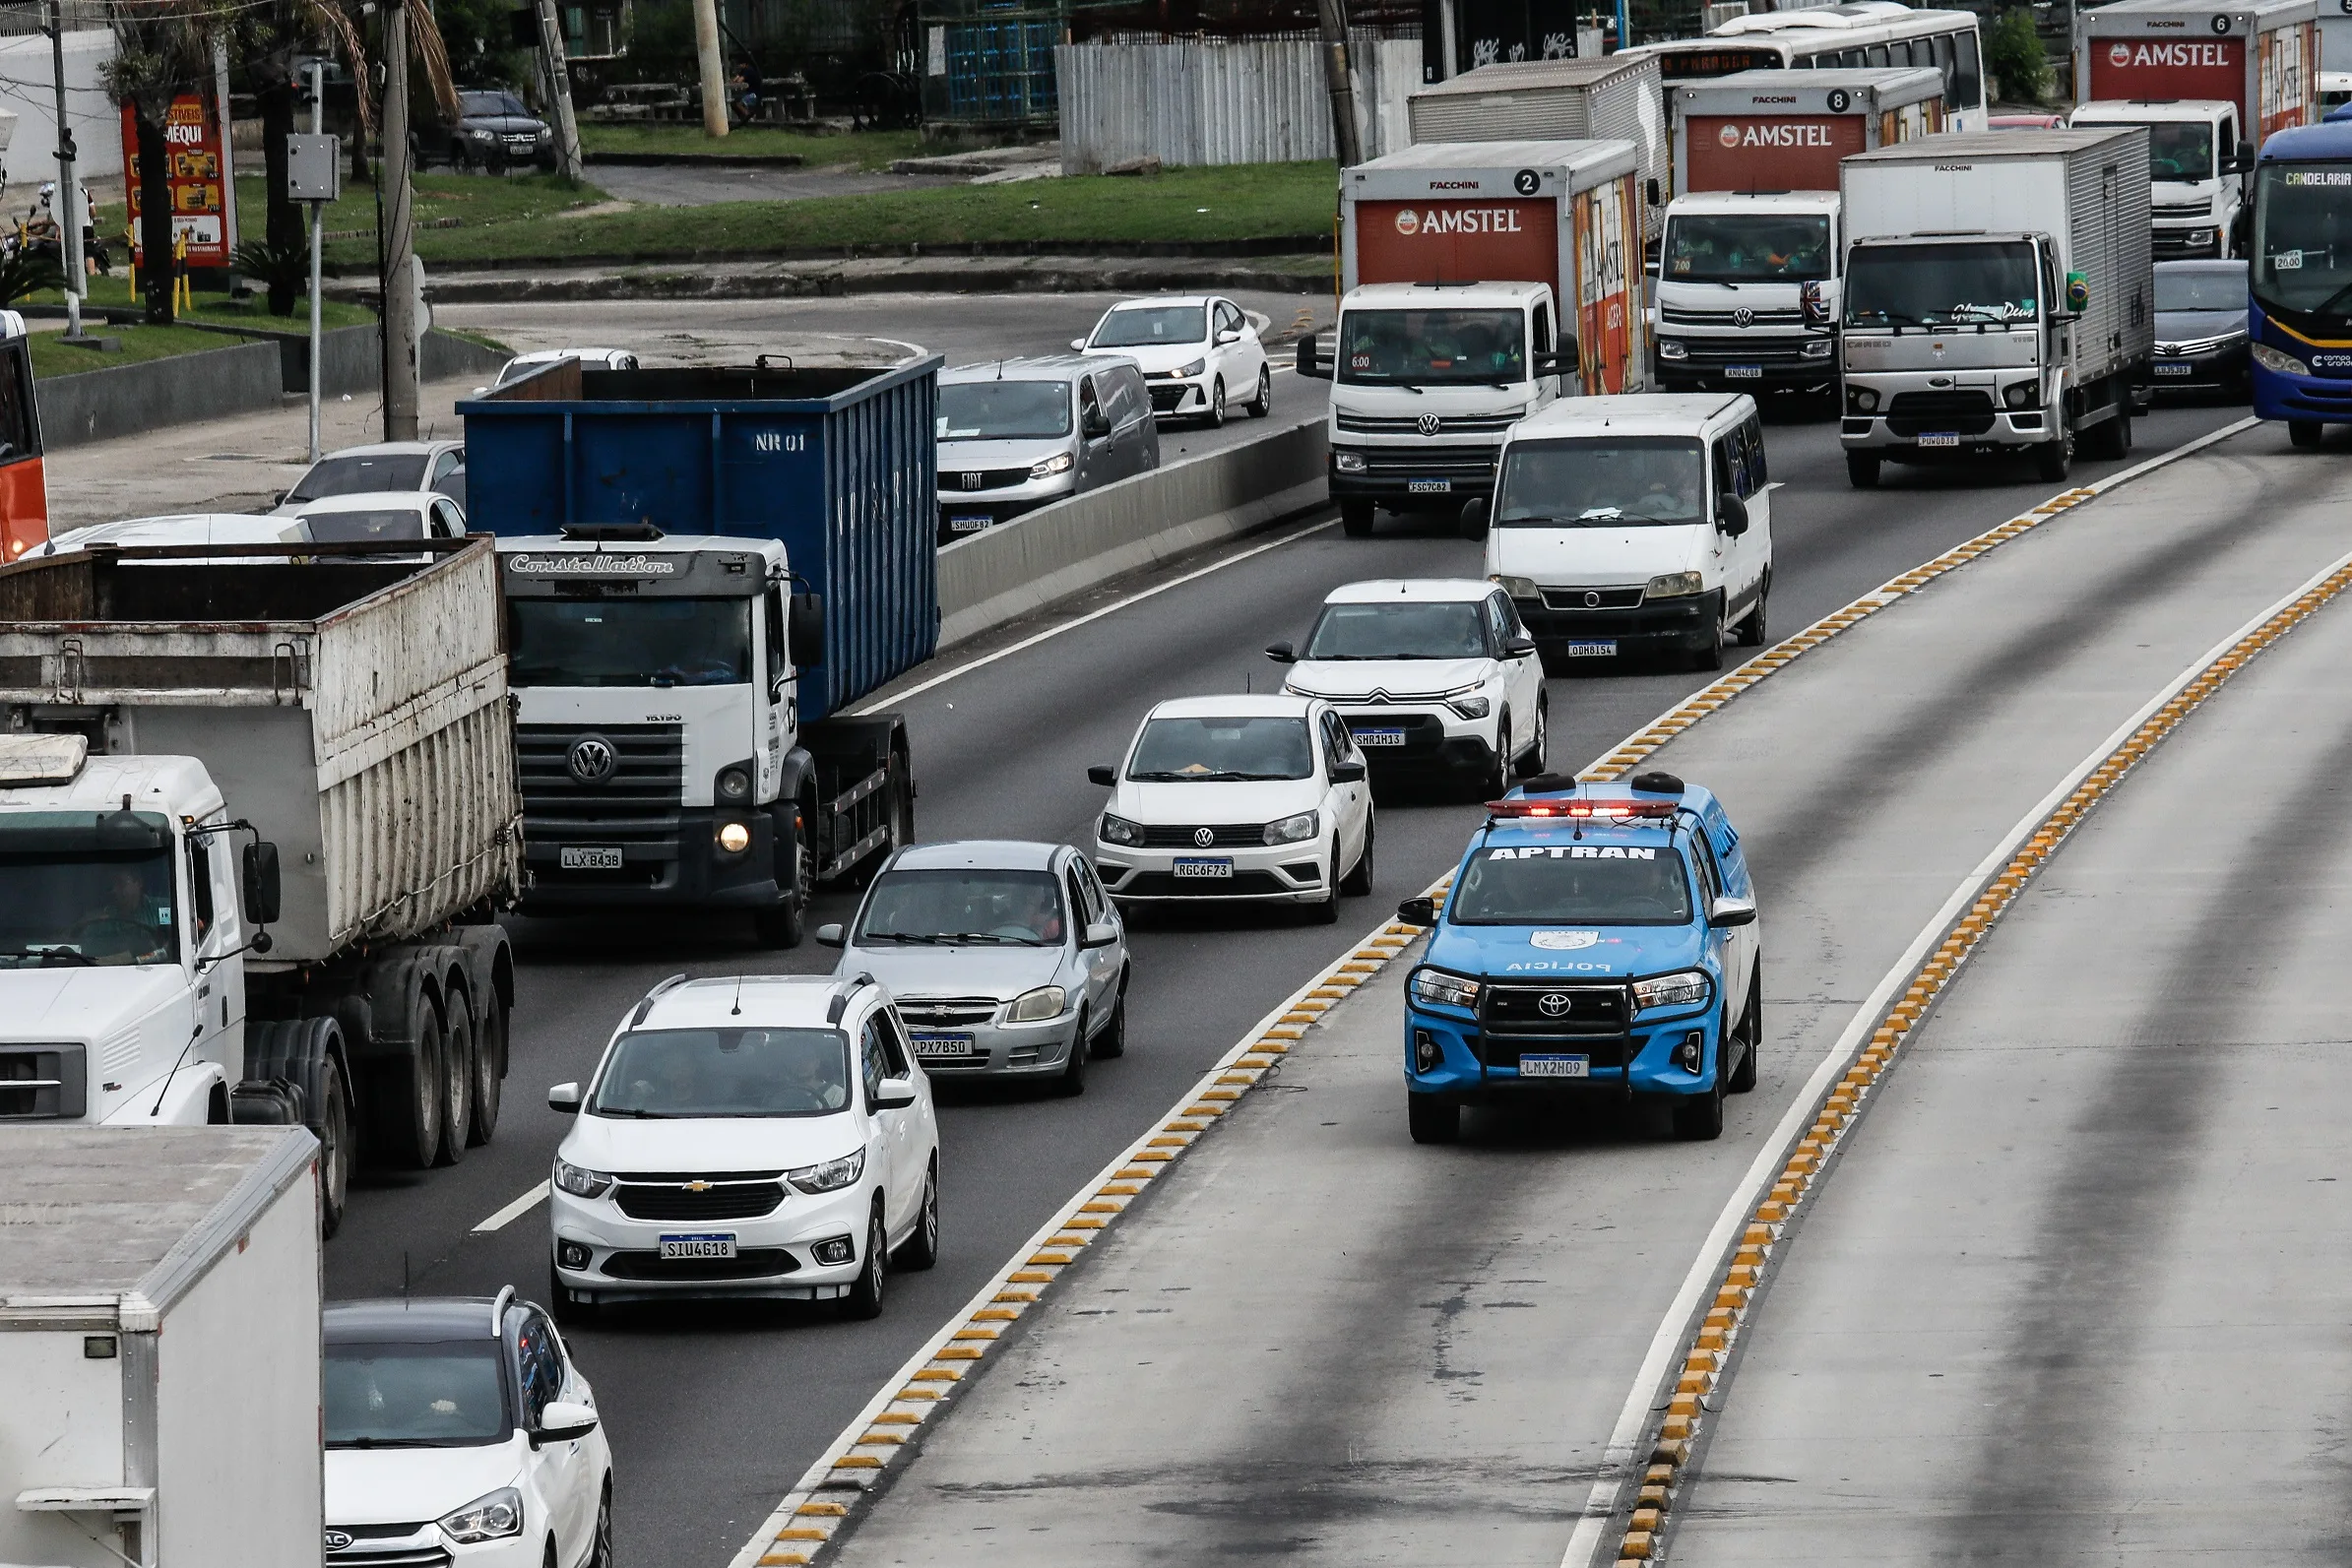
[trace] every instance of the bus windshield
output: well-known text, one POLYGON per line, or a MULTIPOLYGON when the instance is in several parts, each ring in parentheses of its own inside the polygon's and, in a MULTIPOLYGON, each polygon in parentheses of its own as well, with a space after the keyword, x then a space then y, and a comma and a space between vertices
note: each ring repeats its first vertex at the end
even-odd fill
POLYGON ((2307 315, 2341 317, 2352 312, 2352 160, 2326 163, 2265 164, 2258 171, 2256 197, 2255 241, 2250 282, 2252 295, 2264 305, 2307 315))

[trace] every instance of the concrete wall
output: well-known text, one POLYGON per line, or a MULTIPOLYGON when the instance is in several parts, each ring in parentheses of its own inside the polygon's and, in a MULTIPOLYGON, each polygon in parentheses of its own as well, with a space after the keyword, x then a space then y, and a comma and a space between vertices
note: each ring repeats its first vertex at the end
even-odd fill
MULTIPOLYGON (((1089 173, 1130 159, 1155 156, 1166 165, 1199 166, 1331 158, 1335 157, 1328 91, 1317 45, 1309 40, 1178 40, 1060 45, 1055 52, 1064 172, 1089 173)), ((1407 96, 1422 84, 1422 43, 1417 39, 1384 39, 1359 33, 1351 44, 1360 135, 1367 158, 1380 157, 1408 145, 1407 96)))
MULTIPOLYGON (((380 331, 374 324, 330 330, 322 336, 323 396, 376 392, 381 386, 380 331)), ((428 333, 421 355, 420 374, 425 382, 469 377, 485 384, 504 364, 509 354, 443 333, 428 333)), ((306 394, 308 387, 308 338, 304 333, 276 339, 282 355, 283 387, 287 394, 306 394)))
MULTIPOLYGON (((0 107, 15 111, 19 117, 3 159, 9 187, 7 206, 11 218, 21 213, 42 182, 56 178, 56 108, 53 86, 55 79, 50 40, 36 33, 0 37, 0 107)), ((99 72, 114 53, 113 34, 106 30, 69 31, 64 36, 68 120, 76 145, 80 177, 86 182, 122 178, 120 114, 101 83, 99 72)))
POLYGON ((943 548, 938 557, 941 650, 1111 579, 1326 504, 1327 427, 1320 416, 1223 450, 1185 460, 1046 508, 943 548))

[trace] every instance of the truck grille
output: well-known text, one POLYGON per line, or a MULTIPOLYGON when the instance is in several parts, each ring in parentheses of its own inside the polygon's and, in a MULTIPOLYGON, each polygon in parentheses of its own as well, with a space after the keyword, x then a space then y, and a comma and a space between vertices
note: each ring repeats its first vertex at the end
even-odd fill
POLYGON ((676 1185, 621 1183, 616 1189, 613 1200, 625 1215, 638 1220, 694 1222, 750 1219, 770 1214, 783 1202, 783 1187, 776 1180, 742 1181, 720 1175, 703 1192, 690 1191, 684 1181, 676 1185))
POLYGON ((1494 985, 1482 997, 1482 1032, 1474 1047, 1482 1063, 1515 1068, 1521 1051, 1567 1045, 1586 1051, 1594 1067, 1621 1068, 1628 1062, 1634 1045, 1626 1032, 1630 1014, 1629 994, 1622 985, 1565 983, 1557 985, 1494 985))
POLYGON ((1547 608, 1561 610, 1588 609, 1621 609, 1637 607, 1644 599, 1646 589, 1641 586, 1628 587, 1548 588, 1541 591, 1542 599, 1547 608))
POLYGON ((1983 434, 1993 429, 1995 409, 1991 394, 1980 390, 1901 392, 1891 400, 1887 418, 1890 433, 1900 437, 1912 437, 1931 432, 1945 432, 1969 435, 1983 434))
POLYGON ((1431 446, 1408 448, 1360 448, 1369 474, 1396 477, 1458 477, 1490 480, 1494 474, 1498 448, 1488 446, 1431 446))
POLYGON ((51 1119, 78 1119, 86 1113, 86 1047, 80 1043, 0 1045, 0 1122, 51 1119))
POLYGON ((1264 847, 1264 824, 1245 824, 1241 825, 1186 826, 1145 825, 1142 830, 1144 847, 1192 848, 1227 847, 1238 846, 1264 847), (1200 841, 1198 835, 1204 832, 1212 836, 1207 842, 1200 841))
MULTIPOLYGON (((1733 310, 1716 311, 1667 305, 1660 306, 1660 326, 1676 326, 1736 329, 1741 327, 1733 310)), ((1752 309, 1748 325, 1757 327, 1800 327, 1804 324, 1802 309, 1752 309)))
POLYGON ((995 999, 986 997, 912 998, 901 997, 897 1003, 902 1020, 911 1026, 924 1028, 981 1024, 988 1021, 1000 1005, 995 999))
POLYGON ((528 808, 570 815, 676 811, 682 797, 683 760, 682 726, 671 724, 518 724, 517 736, 522 791, 528 808))
POLYGON ((1518 413, 1495 415, 1431 415, 1434 425, 1427 431, 1421 427, 1421 415, 1378 416, 1343 412, 1336 415, 1337 428, 1344 432, 1401 435, 1440 435, 1500 434, 1524 416, 1518 413))
POLYGON ((2212 205, 2210 198, 2188 203, 2154 205, 2151 209, 2151 218, 2157 220, 2190 220, 2211 217, 2212 205))

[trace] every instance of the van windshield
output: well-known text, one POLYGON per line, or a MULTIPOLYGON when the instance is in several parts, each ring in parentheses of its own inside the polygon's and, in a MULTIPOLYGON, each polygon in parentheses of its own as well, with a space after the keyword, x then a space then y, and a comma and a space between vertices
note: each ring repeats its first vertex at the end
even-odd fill
POLYGON ((1338 381, 1351 384, 1511 384, 1526 380, 1525 323, 1517 309, 1359 309, 1347 312, 1339 330, 1338 381))
POLYGON ((1700 442, 1688 437, 1608 437, 1571 440, 1514 442, 1504 460, 1494 512, 1494 524, 1502 527, 1605 527, 1686 525, 1703 519, 1705 469, 1700 442))
POLYGON ((938 390, 937 437, 940 441, 990 439, 1043 439, 1068 435, 1071 424, 1069 384, 1059 381, 992 380, 943 384, 938 390))
POLYGON ((1709 214, 1679 215, 1671 220, 1666 234, 1663 278, 1669 281, 1710 282, 1796 282, 1822 280, 1829 278, 1829 219, 1824 215, 1741 213, 1709 214))
POLYGON ((1861 246, 1850 251, 1844 297, 1846 327, 1868 330, 1892 330, 1985 323, 2031 322, 2037 318, 2040 292, 2033 245, 2019 240, 1861 246))

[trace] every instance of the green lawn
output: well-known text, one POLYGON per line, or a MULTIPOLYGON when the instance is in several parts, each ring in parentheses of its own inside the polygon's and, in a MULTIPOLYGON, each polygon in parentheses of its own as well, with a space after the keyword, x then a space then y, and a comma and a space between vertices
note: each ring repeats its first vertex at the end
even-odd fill
POLYGON ((91 324, 91 333, 120 339, 120 351, 102 352, 62 343, 60 333, 34 332, 30 335, 30 356, 35 378, 60 376, 176 355, 233 346, 240 341, 189 327, 106 327, 91 324))
MULTIPOLYGON (((498 176, 431 172, 415 176, 413 220, 420 235, 436 220, 455 218, 464 226, 524 222, 606 199, 604 193, 588 185, 567 184, 558 176, 537 174, 498 176)), ((331 257, 359 243, 372 263, 376 208, 375 187, 347 181, 342 198, 326 209, 326 231, 363 231, 371 237, 366 242, 329 241, 331 257)), ((236 181, 241 231, 248 237, 258 237, 266 220, 266 183, 261 175, 242 175, 236 181)), ((124 268, 126 212, 121 203, 97 208, 96 228, 107 240, 118 275, 124 268)))
MULTIPOLYGON (((183 318, 228 327, 250 327, 273 332, 308 332, 307 296, 298 297, 292 317, 273 317, 259 292, 249 301, 237 302, 222 294, 198 291, 192 316, 183 312, 183 318)), ((113 274, 92 278, 85 301, 87 307, 128 308, 140 303, 131 297, 127 269, 118 261, 113 274)), ((323 303, 322 322, 329 329, 374 322, 374 312, 357 305, 330 298, 323 303)), ((63 305, 61 291, 47 290, 27 297, 30 304, 63 305)), ((100 328, 94 318, 91 324, 93 332, 115 330, 100 328)))
MULTIPOLYGON (((556 218, 540 212, 447 229, 418 228, 415 248, 429 264, 553 262, 595 256, 680 260, 871 245, 951 249, 979 242, 1032 242, 1083 251, 1100 242, 1223 242, 1273 237, 1322 237, 1331 231, 1337 185, 1333 163, 1312 162, 1170 170, 1151 178, 1097 176, 899 191, 785 202, 743 202, 692 208, 643 208, 583 218, 556 218)), ((331 243, 329 259, 348 268, 373 265, 370 240, 331 243)))
POLYGON ((734 129, 724 139, 707 138, 697 124, 605 124, 583 121, 579 129, 585 153, 687 156, 799 156, 810 166, 851 166, 867 169, 883 168, 896 159, 922 156, 925 150, 919 130, 882 131, 817 135, 765 126, 734 129))

